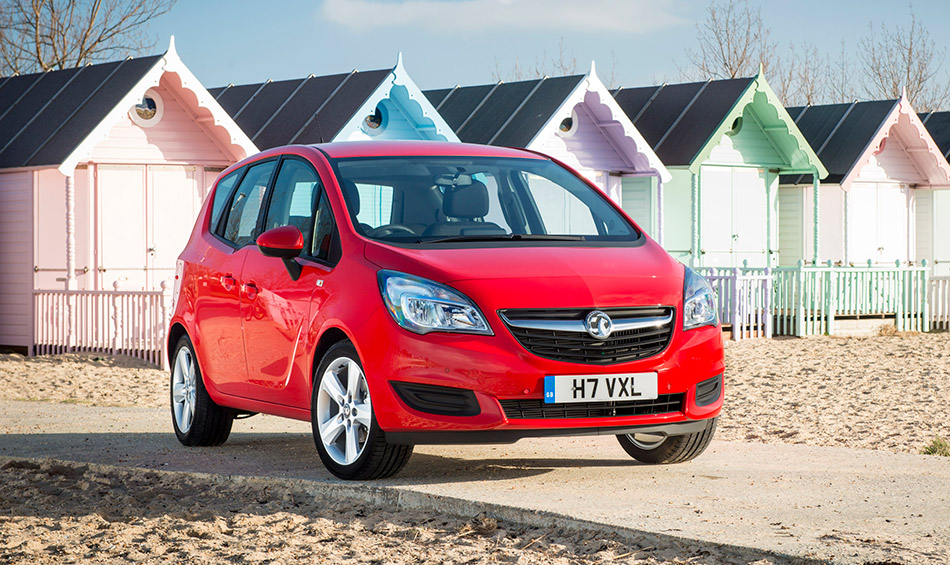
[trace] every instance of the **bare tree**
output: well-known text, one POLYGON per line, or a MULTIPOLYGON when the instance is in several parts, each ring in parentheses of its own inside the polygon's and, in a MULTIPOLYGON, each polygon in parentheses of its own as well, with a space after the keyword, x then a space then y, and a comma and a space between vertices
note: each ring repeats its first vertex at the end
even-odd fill
POLYGON ((526 80, 548 76, 562 76, 575 74, 577 70, 577 63, 573 50, 568 48, 563 37, 558 40, 556 57, 549 57, 546 50, 542 50, 541 54, 536 60, 532 68, 523 67, 517 57, 510 68, 503 70, 496 56, 495 60, 495 66, 491 74, 495 81, 513 81, 526 80))
POLYGON ((847 103, 852 102, 858 98, 858 94, 856 86, 856 72, 853 66, 854 58, 848 50, 846 42, 842 39, 839 54, 834 58, 829 57, 826 61, 826 70, 823 79, 825 86, 818 88, 823 91, 822 98, 824 103, 847 103))
POLYGON ((758 74, 760 63, 767 71, 776 61, 776 45, 770 38, 768 28, 764 25, 759 6, 751 7, 748 0, 713 0, 707 7, 707 19, 696 23, 698 44, 697 49, 686 49, 686 55, 693 67, 684 73, 692 78, 713 79, 725 79, 758 74))
POLYGON ((139 53, 144 49, 154 47, 154 40, 150 41, 145 32, 145 25, 154 18, 168 12, 176 0, 0 0, 0 75, 62 69, 139 53))
POLYGON ((872 98, 898 98, 905 87, 912 105, 919 111, 928 111, 942 108, 950 98, 950 82, 940 72, 946 56, 946 50, 938 48, 926 27, 919 22, 911 6, 910 13, 911 19, 909 28, 882 24, 877 29, 869 23, 869 33, 860 42, 860 58, 865 76, 865 87, 867 95, 872 98))

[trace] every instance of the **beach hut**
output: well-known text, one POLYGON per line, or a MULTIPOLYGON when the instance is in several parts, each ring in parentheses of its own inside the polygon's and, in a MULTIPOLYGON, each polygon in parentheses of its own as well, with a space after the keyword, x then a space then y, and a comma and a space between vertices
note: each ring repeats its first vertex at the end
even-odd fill
POLYGON ((208 90, 260 150, 283 145, 323 143, 333 141, 376 140, 421 140, 458 141, 456 135, 422 93, 405 70, 400 53, 394 68, 320 76, 311 75, 305 78, 212 88, 208 90))
POLYGON ((663 188, 665 205, 662 214, 663 244, 672 255, 696 267, 733 267, 743 265, 765 267, 775 264, 780 245, 778 223, 778 179, 781 174, 797 173, 813 175, 816 183, 826 175, 826 170, 760 72, 756 77, 622 89, 614 91, 615 99, 669 170, 673 178, 663 188))
MULTIPOLYGON (((930 193, 931 205, 929 214, 925 213, 923 217, 923 222, 931 221, 933 242, 934 242, 932 261, 934 274, 945 277, 950 277, 950 220, 950 189, 935 189, 930 193)), ((945 159, 950 159, 950 112, 931 112, 919 115, 945 159)), ((922 208, 918 202, 918 214, 922 208)))
POLYGON ((663 164, 613 99, 609 91, 599 78, 593 63, 588 74, 561 77, 448 88, 426 91, 425 94, 462 141, 476 143, 523 148, 539 151, 565 162, 592 181, 623 207, 646 232, 658 239, 663 236, 660 228, 663 186, 671 177, 663 164))
POLYGON ((809 179, 799 176, 783 176, 780 189, 780 264, 792 266, 802 259, 809 260, 818 233, 818 263, 832 262, 843 266, 865 266, 894 267, 896 262, 919 265, 923 259, 942 268, 950 267, 950 232, 946 221, 939 223, 935 205, 947 207, 943 200, 950 192, 950 165, 905 96, 897 100, 860 102, 788 108, 789 113, 830 172, 819 188, 817 232, 813 220, 814 190, 809 179))
MULTIPOLYGON (((29 350, 33 346, 36 326, 77 320, 71 306, 77 303, 61 294, 112 290, 117 280, 126 291, 144 291, 159 288, 162 281, 173 278, 176 259, 188 238, 203 198, 220 170, 258 150, 181 61, 172 41, 164 54, 49 72, 0 78, 0 346, 29 350), (45 308, 57 300, 63 311, 45 308), (59 288, 47 296, 40 291, 59 288)), ((90 324, 102 326, 105 321, 91 318, 90 324)), ((125 310, 134 315, 135 306, 125 310)))

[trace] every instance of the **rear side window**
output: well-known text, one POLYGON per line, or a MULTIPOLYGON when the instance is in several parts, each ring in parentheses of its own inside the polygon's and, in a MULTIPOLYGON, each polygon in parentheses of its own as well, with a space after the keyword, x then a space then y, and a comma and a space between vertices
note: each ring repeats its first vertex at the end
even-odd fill
POLYGON ((238 188, 230 202, 230 207, 227 211, 227 216, 223 223, 223 232, 218 234, 237 246, 242 247, 254 242, 258 217, 265 196, 265 192, 275 166, 275 161, 271 161, 251 166, 238 188))
POLYGON ((316 173, 307 163, 294 159, 285 159, 282 163, 275 182, 263 229, 265 231, 281 226, 290 225, 296 226, 304 236, 305 248, 309 247, 313 231, 314 219, 320 193, 320 182, 316 173))
POLYGON ((212 213, 210 226, 214 227, 218 226, 222 214, 229 200, 234 187, 244 169, 243 168, 232 172, 218 182, 214 195, 212 206, 212 213))

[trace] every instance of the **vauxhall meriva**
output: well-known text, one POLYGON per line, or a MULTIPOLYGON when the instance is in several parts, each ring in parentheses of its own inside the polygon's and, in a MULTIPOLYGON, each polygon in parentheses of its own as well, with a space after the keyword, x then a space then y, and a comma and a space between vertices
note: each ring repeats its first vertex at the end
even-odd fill
POLYGON ((332 474, 348 480, 388 477, 406 465, 415 443, 512 442, 522 437, 613 434, 630 457, 648 463, 673 463, 695 458, 711 443, 723 398, 723 344, 712 291, 704 279, 674 260, 599 190, 566 166, 533 152, 465 144, 378 141, 276 148, 249 158, 222 172, 177 263, 175 312, 169 329, 172 421, 177 438, 187 446, 224 443, 236 417, 262 412, 311 422, 318 455, 332 474))

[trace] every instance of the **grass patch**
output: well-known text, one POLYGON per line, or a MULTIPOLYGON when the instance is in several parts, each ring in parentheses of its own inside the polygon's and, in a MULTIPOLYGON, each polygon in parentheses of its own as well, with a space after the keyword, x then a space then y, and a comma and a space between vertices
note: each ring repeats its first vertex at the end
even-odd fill
POLYGON ((922 452, 923 454, 950 457, 950 441, 944 440, 940 436, 936 436, 929 445, 924 448, 922 452))

